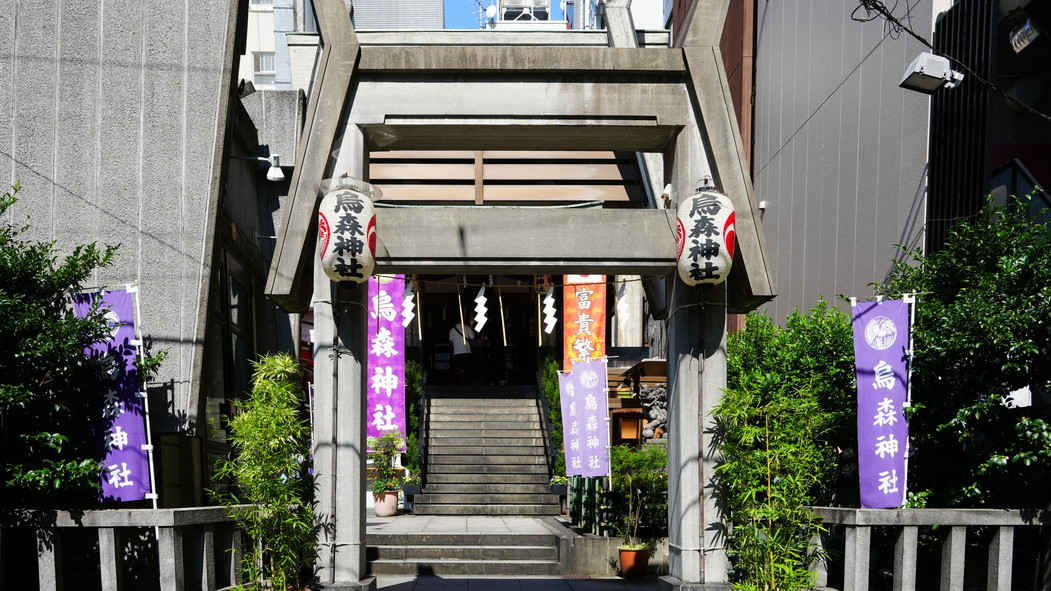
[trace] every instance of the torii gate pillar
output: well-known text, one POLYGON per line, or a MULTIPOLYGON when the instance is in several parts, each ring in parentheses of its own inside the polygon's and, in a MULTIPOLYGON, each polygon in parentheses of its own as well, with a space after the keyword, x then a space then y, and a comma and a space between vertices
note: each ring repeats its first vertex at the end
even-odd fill
MULTIPOLYGON (((724 548, 725 520, 715 488, 715 468, 718 451, 714 442, 711 412, 721 399, 726 385, 726 336, 727 284, 690 287, 672 272, 668 328, 668 435, 669 471, 677 476, 669 478, 668 504, 669 518, 669 576, 661 579, 661 589, 728 589, 729 562, 724 548)), ((673 201, 676 205, 692 193, 696 183, 705 177, 712 178, 706 146, 698 124, 685 127, 667 158, 668 179, 674 188, 673 201)))

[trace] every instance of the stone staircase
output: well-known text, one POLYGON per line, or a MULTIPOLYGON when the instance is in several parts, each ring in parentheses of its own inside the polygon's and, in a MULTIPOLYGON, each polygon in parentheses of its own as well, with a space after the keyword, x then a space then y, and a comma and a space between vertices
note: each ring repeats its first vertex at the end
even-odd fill
POLYGON ((421 533, 384 534, 368 535, 367 559, 370 573, 374 575, 405 574, 430 575, 558 575, 562 572, 558 552, 558 539, 554 534, 533 533, 498 534, 492 533, 459 533, 455 534, 421 533))
POLYGON ((527 516, 558 515, 560 511, 559 497, 550 492, 550 476, 535 389, 524 387, 460 387, 436 389, 429 393, 429 427, 427 435, 426 482, 421 494, 414 498, 414 510, 417 515, 460 515, 527 516))

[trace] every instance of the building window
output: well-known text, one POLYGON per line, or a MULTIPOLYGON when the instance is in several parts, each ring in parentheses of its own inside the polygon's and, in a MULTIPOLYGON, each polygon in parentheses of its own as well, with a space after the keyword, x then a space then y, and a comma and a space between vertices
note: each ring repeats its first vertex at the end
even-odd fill
POLYGON ((253 6, 273 6, 273 0, 251 0, 250 3, 253 6))
POLYGON ((318 28, 315 11, 311 0, 303 0, 303 32, 318 32, 318 28))
POLYGON ((256 87, 274 86, 276 74, 273 52, 253 52, 254 62, 254 71, 253 82, 256 87))

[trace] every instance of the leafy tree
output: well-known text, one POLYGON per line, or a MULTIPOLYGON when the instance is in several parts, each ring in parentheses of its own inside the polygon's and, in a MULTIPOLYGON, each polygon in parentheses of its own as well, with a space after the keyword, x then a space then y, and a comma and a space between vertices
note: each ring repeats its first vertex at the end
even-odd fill
POLYGON ((853 360, 850 322, 846 315, 822 302, 808 314, 792 313, 782 329, 767 316, 750 313, 746 328, 728 339, 728 387, 720 406, 715 409, 716 435, 725 461, 716 468, 731 523, 728 550, 734 562, 735 590, 762 591, 808 589, 813 583, 808 567, 816 557, 808 541, 822 529, 819 520, 805 506, 820 503, 857 501, 857 475, 853 430, 854 416, 853 360))
POLYGON ((414 474, 420 474, 420 466, 418 433, 422 412, 422 400, 423 376, 419 363, 412 360, 406 360, 405 366, 407 431, 406 444, 406 467, 414 474))
POLYGON ((668 461, 667 450, 664 445, 650 443, 637 448, 622 444, 610 447, 610 457, 612 478, 611 489, 605 496, 609 514, 613 517, 612 527, 617 534, 626 539, 622 549, 652 549, 651 539, 667 535, 667 500, 668 482, 667 465, 668 461))
MULTIPOLYGON (((96 307, 83 319, 72 313, 71 298, 96 269, 109 265, 117 247, 99 248, 95 243, 75 247, 71 253, 60 259, 54 242, 39 242, 22 238, 29 225, 0 224, 0 333, 4 338, 0 339, 0 479, 5 487, 2 504, 27 507, 82 506, 96 502, 100 467, 89 417, 95 414, 102 376, 100 363, 86 355, 85 348, 107 336, 109 330, 103 315, 96 307)), ((0 197, 0 217, 16 202, 19 184, 0 197)))
POLYGON ((812 493, 819 481, 827 451, 822 439, 831 415, 822 411, 814 392, 807 387, 797 390, 785 390, 773 372, 751 381, 751 389, 729 390, 715 413, 724 462, 716 468, 731 523, 728 550, 734 561, 735 589, 739 591, 801 591, 812 587, 813 581, 809 566, 818 557, 809 542, 815 534, 822 532, 821 520, 806 507, 813 502, 812 493), (778 392, 775 396, 764 396, 769 392, 778 392))
POLYGON ((302 393, 298 385, 300 366, 296 359, 286 353, 263 357, 255 366, 252 390, 247 399, 236 404, 238 411, 228 424, 234 457, 219 463, 217 478, 233 480, 235 491, 213 494, 223 503, 232 508, 239 527, 252 539, 251 547, 243 554, 242 567, 244 584, 240 588, 245 590, 284 589, 311 578, 311 574, 302 572, 302 566, 313 564, 315 525, 311 501, 312 481, 306 473, 311 429, 302 412, 302 393))
POLYGON ((912 378, 912 407, 909 412, 911 456, 909 478, 913 504, 935 506, 1044 507, 1051 482, 1051 419, 1046 405, 1017 409, 1010 393, 1029 386, 1036 401, 1051 381, 1051 232, 1032 216, 1029 199, 1016 199, 1006 208, 989 204, 974 218, 957 223, 943 249, 927 256, 912 251, 913 262, 897 264, 890 281, 879 290, 885 294, 918 293, 912 378))
POLYGON ((559 363, 554 356, 549 355, 544 359, 541 380, 542 393, 546 400, 548 409, 548 416, 552 430, 551 438, 555 446, 551 465, 553 476, 565 476, 566 472, 564 452, 562 448, 563 436, 563 425, 561 412, 560 393, 558 379, 559 363))
POLYGON ((856 393, 852 329, 850 317, 822 300, 808 313, 794 312, 786 318, 783 329, 768 316, 755 312, 748 314, 745 330, 729 335, 727 349, 727 381, 729 390, 758 393, 753 403, 761 407, 787 393, 792 396, 803 389, 813 394, 823 412, 832 413, 823 439, 828 449, 828 456, 819 468, 821 472, 819 484, 813 491, 815 503, 844 506, 855 506, 859 503, 856 446, 856 393))

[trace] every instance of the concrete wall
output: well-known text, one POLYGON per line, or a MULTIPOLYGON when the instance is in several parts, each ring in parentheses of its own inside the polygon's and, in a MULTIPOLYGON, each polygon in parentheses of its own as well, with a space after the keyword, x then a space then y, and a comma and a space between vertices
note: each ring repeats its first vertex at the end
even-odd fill
POLYGON ((188 404, 197 381, 211 254, 211 240, 218 187, 217 150, 222 150, 232 53, 234 1, 176 2, 109 0, 42 1, 0 0, 0 174, 5 185, 20 180, 25 187, 8 219, 20 221, 31 215, 33 239, 54 240, 62 251, 87 242, 122 245, 114 265, 95 274, 88 285, 118 287, 135 281, 141 287, 141 327, 158 348, 169 351, 158 378, 168 384, 165 398, 151 401, 160 426, 166 429, 182 428, 193 417, 188 404))
MULTIPOLYGON (((897 85, 910 61, 921 51, 921 45, 904 33, 892 34, 880 19, 861 24, 850 19, 856 4, 832 0, 788 0, 784 2, 759 3, 756 10, 757 57, 753 170, 756 199, 768 203, 763 220, 774 263, 779 296, 765 309, 780 320, 795 307, 808 310, 822 296, 830 300, 838 294, 869 296, 872 292, 867 283, 883 281, 896 254, 893 244, 922 245, 926 172, 928 100, 924 95, 900 89, 897 85)), ((930 34, 931 0, 912 0, 897 7, 895 14, 920 34, 930 34)))

